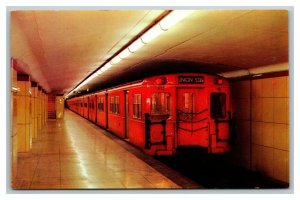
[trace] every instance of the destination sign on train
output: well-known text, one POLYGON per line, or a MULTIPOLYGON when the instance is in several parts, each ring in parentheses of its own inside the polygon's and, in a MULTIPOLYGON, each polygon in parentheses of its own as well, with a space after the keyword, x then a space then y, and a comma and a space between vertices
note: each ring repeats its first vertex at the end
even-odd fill
POLYGON ((178 83, 181 84, 199 84, 204 83, 204 76, 179 76, 178 79, 178 83))

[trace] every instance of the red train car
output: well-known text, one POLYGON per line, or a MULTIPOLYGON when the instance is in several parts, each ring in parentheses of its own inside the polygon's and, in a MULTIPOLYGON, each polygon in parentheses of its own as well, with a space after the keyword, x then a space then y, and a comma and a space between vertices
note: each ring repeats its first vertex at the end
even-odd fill
POLYGON ((220 77, 211 75, 194 73, 185 73, 181 74, 174 74, 164 75, 147 78, 141 81, 109 89, 92 94, 87 95, 82 98, 78 97, 66 100, 70 109, 108 130, 119 137, 125 139, 146 152, 151 155, 175 155, 180 148, 195 148, 203 149, 208 153, 221 153, 230 151, 230 133, 232 121, 230 106, 230 93, 228 81, 220 77), (83 113, 79 112, 76 106, 80 105, 80 100, 84 106, 87 102, 91 105, 87 107, 83 106, 83 113))

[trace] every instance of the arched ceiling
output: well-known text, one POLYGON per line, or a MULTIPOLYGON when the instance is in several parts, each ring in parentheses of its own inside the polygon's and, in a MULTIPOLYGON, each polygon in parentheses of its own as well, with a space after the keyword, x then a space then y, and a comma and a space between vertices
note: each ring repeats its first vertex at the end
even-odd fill
MULTIPOLYGON (((95 79, 83 89, 92 88, 97 89, 132 80, 153 74, 183 70, 216 73, 267 66, 283 63, 288 63, 288 11, 284 10, 197 10, 170 29, 95 79)), ((40 83, 48 92, 65 93, 69 91, 136 37, 140 33, 164 15, 167 11, 159 10, 112 10, 62 11, 22 11, 11 11, 11 57, 18 62, 19 71, 30 74, 34 80, 40 83)))

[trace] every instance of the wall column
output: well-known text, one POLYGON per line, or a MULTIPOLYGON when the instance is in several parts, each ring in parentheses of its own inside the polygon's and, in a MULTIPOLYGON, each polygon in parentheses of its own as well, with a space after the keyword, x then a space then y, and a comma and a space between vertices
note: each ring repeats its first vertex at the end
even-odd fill
POLYGON ((41 114, 41 88, 42 87, 38 86, 37 97, 37 121, 38 133, 39 135, 39 133, 42 129, 41 114))
POLYGON ((35 139, 38 137, 38 133, 37 120, 37 91, 38 91, 37 84, 36 82, 31 82, 31 86, 32 100, 32 138, 35 139))
POLYGON ((41 90, 41 124, 43 128, 45 124, 44 115, 44 92, 42 88, 41 90))
POLYGON ((45 120, 46 124, 48 120, 48 95, 49 94, 45 93, 45 120))
POLYGON ((15 180, 17 172, 17 163, 18 143, 18 132, 17 113, 17 95, 20 90, 17 83, 17 73, 16 71, 12 66, 11 71, 11 121, 11 153, 10 151, 11 157, 11 187, 14 188, 15 184, 15 180))
POLYGON ((29 75, 22 74, 18 74, 17 76, 18 86, 20 89, 20 91, 17 96, 18 96, 17 103, 17 113, 18 133, 18 152, 27 152, 30 150, 32 142, 31 127, 31 84, 29 75))

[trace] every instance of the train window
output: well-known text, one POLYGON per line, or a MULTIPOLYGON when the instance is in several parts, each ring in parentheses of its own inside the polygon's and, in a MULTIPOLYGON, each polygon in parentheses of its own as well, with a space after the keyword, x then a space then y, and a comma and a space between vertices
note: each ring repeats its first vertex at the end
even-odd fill
POLYGON ((100 102, 98 104, 98 110, 100 111, 104 111, 104 98, 102 97, 100 97, 100 102))
POLYGON ((226 94, 224 93, 211 93, 210 98, 210 114, 212 118, 225 118, 226 116, 226 94))
POLYGON ((87 107, 87 103, 84 103, 84 107, 87 107))
POLYGON ((193 113, 194 103, 194 98, 193 93, 184 93, 184 112, 191 113, 193 113))
POLYGON ((118 114, 120 113, 120 109, 119 96, 115 96, 115 113, 118 114))
POLYGON ((162 115, 169 114, 170 116, 171 106, 171 97, 169 93, 153 93, 151 97, 151 114, 158 115, 162 115))
POLYGON ((141 94, 134 94, 133 105, 133 118, 137 118, 140 119, 142 118, 141 113, 141 94))
POLYGON ((110 99, 110 111, 111 113, 115 113, 115 103, 114 96, 111 96, 110 99))

